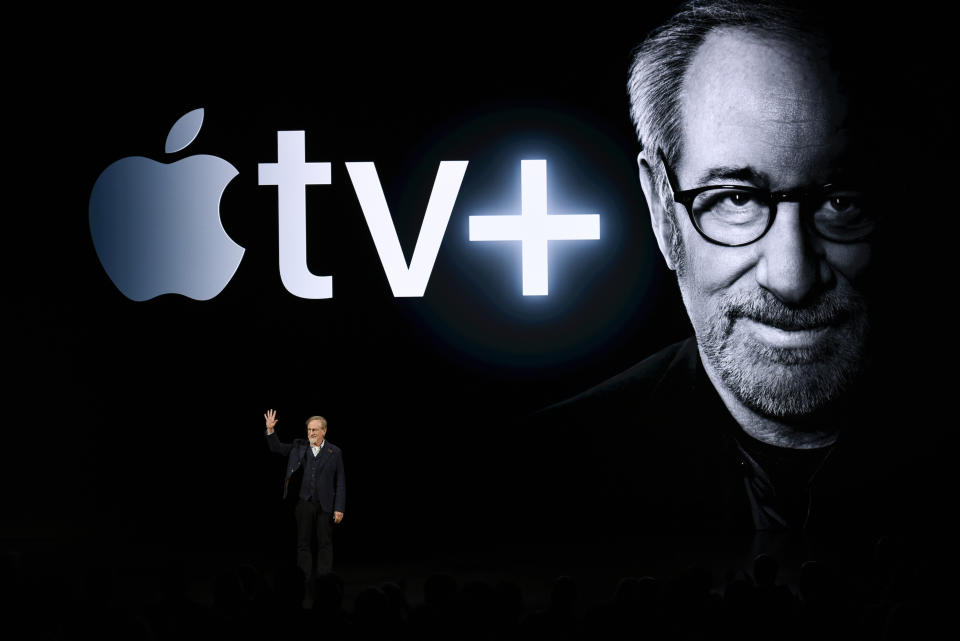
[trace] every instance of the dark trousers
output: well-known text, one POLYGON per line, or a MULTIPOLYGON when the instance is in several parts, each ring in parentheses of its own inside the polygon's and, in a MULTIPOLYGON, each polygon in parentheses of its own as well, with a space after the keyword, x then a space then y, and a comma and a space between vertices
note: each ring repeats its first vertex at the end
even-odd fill
POLYGON ((332 566, 332 513, 323 511, 319 503, 312 501, 300 499, 295 507, 295 516, 297 527, 297 563, 307 579, 331 572, 332 566), (314 538, 316 542, 316 555, 312 551, 314 538))

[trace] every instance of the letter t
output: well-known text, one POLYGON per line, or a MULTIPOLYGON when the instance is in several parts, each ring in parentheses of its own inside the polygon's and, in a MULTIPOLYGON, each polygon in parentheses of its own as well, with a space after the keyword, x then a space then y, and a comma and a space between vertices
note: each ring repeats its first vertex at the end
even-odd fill
POLYGON ((316 276, 308 270, 306 260, 306 185, 331 184, 331 164, 327 162, 305 162, 305 131, 277 131, 277 163, 262 163, 258 164, 260 185, 276 185, 278 189, 279 247, 279 265, 281 280, 285 288, 292 294, 301 298, 316 299, 332 298, 332 276, 316 276))

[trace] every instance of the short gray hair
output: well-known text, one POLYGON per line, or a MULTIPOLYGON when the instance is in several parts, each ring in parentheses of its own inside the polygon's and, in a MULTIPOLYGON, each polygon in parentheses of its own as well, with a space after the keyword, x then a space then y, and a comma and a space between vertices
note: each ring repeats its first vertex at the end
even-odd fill
POLYGON ((322 423, 322 428, 325 432, 327 429, 327 420, 323 416, 315 415, 307 419, 306 422, 307 428, 312 421, 317 420, 322 423))
POLYGON ((680 107, 680 96, 685 76, 694 55, 711 31, 726 27, 751 29, 803 42, 825 43, 816 13, 802 3, 789 0, 693 0, 683 5, 677 13, 664 24, 650 33, 634 51, 627 87, 631 104, 631 114, 641 146, 646 152, 656 191, 672 219, 673 202, 664 173, 656 161, 657 150, 661 148, 672 168, 680 164, 682 133, 680 107))

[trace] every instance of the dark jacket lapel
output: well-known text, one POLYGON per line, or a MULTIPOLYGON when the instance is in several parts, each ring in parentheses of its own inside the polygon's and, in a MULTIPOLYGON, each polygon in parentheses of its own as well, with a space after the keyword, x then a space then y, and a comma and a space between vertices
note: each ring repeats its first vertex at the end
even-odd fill
MULTIPOLYGON (((325 443, 317 456, 315 463, 318 466, 316 472, 319 474, 327 463, 333 456, 333 450, 329 443, 325 443)), ((312 449, 308 449, 308 455, 312 455, 312 449)))

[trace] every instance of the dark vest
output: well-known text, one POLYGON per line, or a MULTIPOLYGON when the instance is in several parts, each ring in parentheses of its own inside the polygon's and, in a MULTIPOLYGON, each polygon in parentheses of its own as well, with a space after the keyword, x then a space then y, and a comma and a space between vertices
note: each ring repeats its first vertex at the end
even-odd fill
POLYGON ((319 462, 327 447, 325 443, 316 456, 314 456, 312 448, 308 442, 304 456, 303 469, 303 477, 299 495, 299 499, 308 500, 313 499, 318 501, 320 497, 317 491, 319 484, 318 480, 320 467, 319 462))

